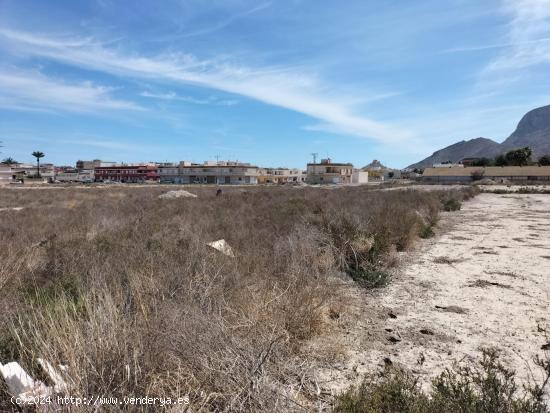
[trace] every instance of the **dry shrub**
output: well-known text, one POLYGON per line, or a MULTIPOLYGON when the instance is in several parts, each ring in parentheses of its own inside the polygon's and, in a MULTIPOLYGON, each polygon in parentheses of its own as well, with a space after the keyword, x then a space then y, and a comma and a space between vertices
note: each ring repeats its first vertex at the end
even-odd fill
POLYGON ((473 363, 453 366, 434 379, 429 393, 424 392, 414 374, 394 368, 387 368, 381 377, 367 377, 358 388, 352 388, 339 396, 335 411, 344 413, 438 413, 442 412, 503 413, 545 413, 549 411, 548 399, 545 394, 550 383, 550 360, 537 359, 536 363, 542 375, 540 382, 528 384, 521 392, 515 381, 515 372, 505 367, 499 360, 497 352, 491 349, 483 349, 481 359, 473 363))

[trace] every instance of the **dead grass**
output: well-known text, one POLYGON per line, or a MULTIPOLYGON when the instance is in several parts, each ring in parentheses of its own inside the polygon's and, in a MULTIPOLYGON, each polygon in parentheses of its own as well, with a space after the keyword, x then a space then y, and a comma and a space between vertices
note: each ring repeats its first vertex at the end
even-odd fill
POLYGON ((451 265, 455 263, 462 262, 463 260, 463 258, 452 258, 445 256, 440 256, 442 257, 437 257, 433 259, 433 262, 437 264, 444 264, 451 265))
POLYGON ((475 281, 468 284, 469 287, 487 288, 489 287, 496 286, 496 287, 509 289, 512 288, 510 285, 500 283, 486 280, 485 280, 480 279, 475 281))
POLYGON ((439 311, 446 312, 460 314, 465 314, 469 311, 468 310, 462 307, 454 305, 446 306, 442 306, 436 305, 435 308, 441 310, 439 311))
MULTIPOLYGON (((0 315, 0 360, 17 359, 32 372, 37 356, 70 366, 71 393, 77 395, 189 397, 192 411, 303 411, 317 396, 308 364, 315 356, 304 351, 304 344, 314 336, 325 334, 331 322, 336 322, 346 306, 340 301, 338 273, 359 274, 359 281, 371 280, 368 275, 381 274, 396 263, 396 251, 406 250, 415 242, 423 225, 434 225, 444 202, 453 197, 460 202, 474 193, 465 192, 370 191, 360 188, 344 188, 331 190, 272 188, 224 188, 223 196, 215 197, 215 188, 193 188, 198 198, 157 200, 166 188, 100 188, 96 189, 20 190, 0 189, 0 207, 24 206, 24 211, 0 214, 0 315), (233 259, 205 246, 207 242, 225 238, 237 255, 233 259)), ((0 402, 6 403, 6 395, 0 392, 0 402)), ((91 406, 80 411, 95 411, 91 406)))

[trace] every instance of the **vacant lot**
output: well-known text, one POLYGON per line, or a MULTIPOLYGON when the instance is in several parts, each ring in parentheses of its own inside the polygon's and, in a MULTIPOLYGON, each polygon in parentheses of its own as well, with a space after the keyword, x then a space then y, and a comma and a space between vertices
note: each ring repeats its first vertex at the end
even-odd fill
MULTIPOLYGON (((383 192, 358 187, 323 190, 312 188, 224 188, 222 196, 215 197, 215 188, 186 188, 198 198, 158 199, 167 187, 112 187, 108 188, 0 189, 0 315, 0 361, 17 360, 35 375, 37 356, 68 365, 72 395, 189 397, 194 410, 255 411, 292 411, 328 407, 334 399, 321 391, 315 365, 336 366, 339 348, 310 351, 312 343, 335 332, 349 305, 344 295, 349 284, 364 292, 386 285, 400 255, 437 222, 440 209, 471 195, 471 190, 421 192, 410 190, 383 192), (227 256, 205 244, 225 238, 235 256, 227 256)), ((4 387, 0 389, 6 407, 8 396, 4 387)))
POLYGON ((332 346, 338 345, 348 356, 339 365, 322 370, 326 392, 339 393, 366 374, 381 370, 389 363, 412 372, 427 390, 430 381, 455 362, 465 364, 480 358, 481 348, 497 348, 502 362, 516 372, 518 385, 542 381, 544 377, 534 362, 536 356, 547 358, 550 344, 550 196, 541 194, 514 194, 510 195, 480 194, 455 213, 443 215, 437 237, 423 242, 418 251, 408 255, 409 263, 404 265, 388 287, 374 294, 366 294, 350 284, 345 293, 351 311, 342 320, 339 333, 334 335, 339 341, 330 341, 332 346))

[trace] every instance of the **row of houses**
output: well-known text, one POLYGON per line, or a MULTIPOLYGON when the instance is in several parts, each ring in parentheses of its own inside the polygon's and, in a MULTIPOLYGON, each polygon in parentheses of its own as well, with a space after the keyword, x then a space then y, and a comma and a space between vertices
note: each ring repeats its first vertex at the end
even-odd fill
MULTIPOLYGON (((227 161, 207 161, 202 164, 182 161, 177 164, 170 163, 120 164, 98 160, 88 161, 77 161, 76 167, 55 167, 51 165, 42 165, 40 169, 40 176, 42 181, 67 183, 72 182, 91 183, 89 182, 152 183, 195 184, 238 185, 307 183, 312 184, 362 184, 368 182, 369 172, 355 169, 351 163, 334 163, 329 159, 324 159, 319 163, 309 163, 305 171, 298 168, 263 168, 247 163, 227 161)), ((11 166, 3 165, 0 170, 0 182, 23 181, 27 179, 36 179, 37 169, 31 165, 16 164, 11 166)))
POLYGON ((48 163, 39 165, 41 166, 37 170, 37 166, 32 164, 17 163, 9 165, 4 164, 0 164, 0 183, 8 183, 14 181, 19 181, 36 176, 38 172, 43 179, 51 181, 56 175, 56 169, 54 165, 48 163))
POLYGON ((497 182, 530 183, 539 183, 550 184, 550 166, 507 166, 497 167, 493 166, 483 167, 462 166, 425 168, 422 177, 422 181, 428 183, 439 183, 443 184, 464 183, 469 183, 486 179, 497 182))
POLYGON ((238 184, 242 185, 302 183, 317 184, 335 184, 368 183, 368 172, 356 170, 351 163, 334 163, 329 159, 325 159, 318 163, 311 163, 307 165, 306 171, 296 168, 263 168, 247 163, 224 161, 220 162, 208 161, 200 164, 183 161, 178 164, 119 166, 99 167, 95 169, 95 181, 138 182, 157 181, 161 183, 190 184, 215 184, 219 185, 232 184, 238 184))
MULTIPOLYGON (((224 185, 229 184, 247 185, 264 184, 364 184, 370 181, 374 182, 388 178, 418 178, 401 172, 396 176, 395 170, 378 169, 372 164, 362 170, 357 169, 350 163, 335 163, 328 159, 324 159, 317 163, 308 163, 305 171, 298 168, 263 168, 247 163, 227 161, 208 161, 200 164, 184 161, 177 164, 169 163, 121 164, 97 160, 89 161, 78 161, 75 167, 56 167, 52 164, 40 164, 40 181, 65 183, 72 182, 86 183, 99 182, 140 183, 208 184, 224 185)), ((550 166, 529 166, 475 167, 464 164, 446 164, 425 168, 419 179, 427 183, 467 183, 487 179, 498 182, 535 183, 550 183, 550 166)), ((37 181, 37 165, 19 163, 10 165, 0 164, 0 184, 7 184, 13 182, 37 181)))

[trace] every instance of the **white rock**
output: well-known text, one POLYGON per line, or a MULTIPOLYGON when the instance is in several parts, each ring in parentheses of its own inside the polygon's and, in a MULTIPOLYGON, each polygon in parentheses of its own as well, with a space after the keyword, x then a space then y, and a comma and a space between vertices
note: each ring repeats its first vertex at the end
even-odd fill
POLYGON ((197 195, 196 195, 184 190, 179 190, 175 191, 170 191, 166 193, 159 196, 158 198, 162 199, 166 199, 187 198, 197 198, 197 195))
POLYGON ((224 239, 222 239, 206 244, 209 246, 221 252, 226 255, 231 257, 235 257, 231 247, 229 245, 224 239))
POLYGON ((24 209, 24 207, 8 207, 6 208, 0 208, 0 212, 3 211, 20 211, 24 209))
POLYGON ((36 381, 16 362, 11 362, 4 365, 0 365, 0 371, 6 383, 11 394, 20 398, 23 404, 30 401, 34 400, 34 397, 45 396, 52 394, 51 388, 46 386, 41 382, 37 380, 36 381))

